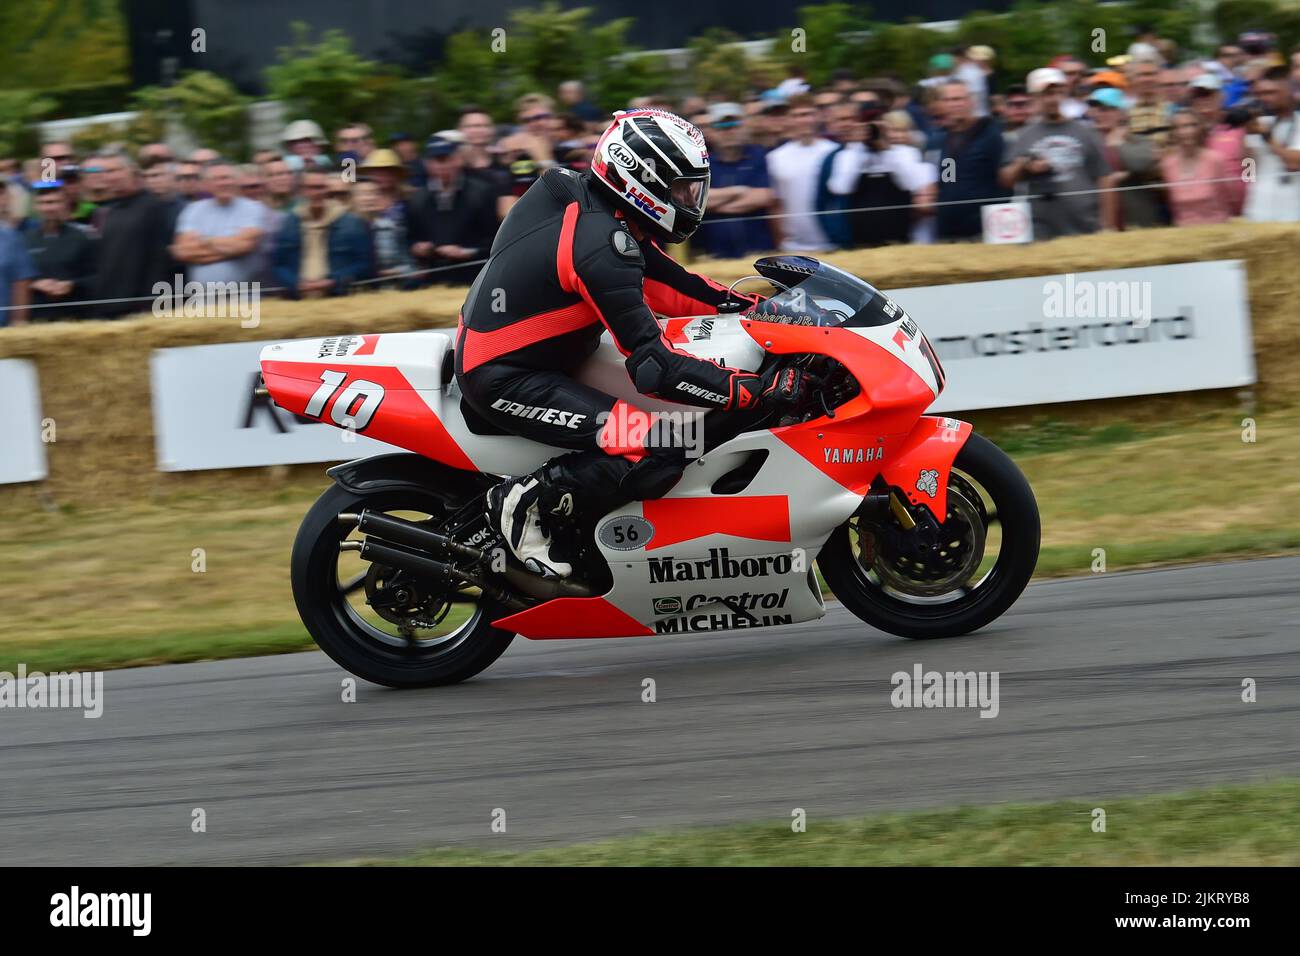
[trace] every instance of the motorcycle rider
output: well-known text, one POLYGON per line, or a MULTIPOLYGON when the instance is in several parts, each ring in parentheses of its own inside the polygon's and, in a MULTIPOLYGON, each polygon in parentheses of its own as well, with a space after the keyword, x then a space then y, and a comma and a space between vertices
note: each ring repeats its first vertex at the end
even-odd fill
POLYGON ((681 267, 660 245, 685 241, 701 224, 711 175, 702 133, 679 115, 648 107, 618 113, 596 145, 590 168, 582 174, 556 166, 547 170, 514 205, 500 227, 490 253, 463 306, 455 353, 455 373, 468 407, 471 428, 492 427, 574 452, 551 459, 534 473, 500 482, 486 494, 486 510, 516 558, 539 574, 564 577, 573 570, 554 546, 553 530, 581 503, 599 502, 604 509, 665 494, 685 468, 685 451, 680 442, 621 444, 629 417, 645 413, 571 377, 575 369, 596 349, 601 333, 608 329, 639 392, 675 402, 729 411, 786 408, 800 401, 805 375, 795 368, 760 374, 731 369, 674 349, 664 336, 654 313, 672 317, 714 314, 728 301, 727 288, 681 267))

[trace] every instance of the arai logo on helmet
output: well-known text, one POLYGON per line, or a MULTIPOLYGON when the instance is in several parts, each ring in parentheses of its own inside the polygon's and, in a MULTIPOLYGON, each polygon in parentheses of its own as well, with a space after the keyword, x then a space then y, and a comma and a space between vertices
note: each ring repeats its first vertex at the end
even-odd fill
POLYGON ((664 214, 668 211, 666 207, 657 203, 655 199, 629 183, 624 190, 624 195, 645 214, 656 220, 661 220, 664 214))
POLYGON ((606 153, 609 158, 618 165, 626 169, 635 169, 638 164, 637 159, 626 146, 618 142, 611 142, 606 149, 606 153))

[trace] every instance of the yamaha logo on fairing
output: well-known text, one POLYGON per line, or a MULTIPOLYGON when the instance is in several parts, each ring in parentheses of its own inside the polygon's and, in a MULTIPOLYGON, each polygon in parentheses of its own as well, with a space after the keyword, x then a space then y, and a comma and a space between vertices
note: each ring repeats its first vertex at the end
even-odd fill
POLYGON ((629 170, 635 169, 638 164, 637 158, 623 144, 616 142, 611 142, 606 149, 607 156, 618 165, 629 170))
POLYGON ((883 448, 879 447, 873 448, 848 447, 844 448, 832 448, 824 449, 825 464, 853 464, 883 459, 883 448))
POLYGON ((783 554, 732 559, 727 548, 710 548, 708 558, 691 561, 678 561, 671 557, 651 558, 648 562, 650 583, 719 579, 763 577, 773 574, 782 575, 790 573, 793 568, 793 554, 783 554))

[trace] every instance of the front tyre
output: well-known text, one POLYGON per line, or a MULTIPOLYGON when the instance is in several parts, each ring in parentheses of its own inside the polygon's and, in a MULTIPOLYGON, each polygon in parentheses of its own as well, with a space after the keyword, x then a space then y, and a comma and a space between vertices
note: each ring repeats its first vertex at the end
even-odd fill
POLYGON ((428 687, 462 682, 491 665, 505 650, 516 635, 493 627, 490 622, 508 612, 473 590, 440 589, 427 583, 401 577, 403 573, 361 560, 354 552, 340 552, 339 543, 357 533, 340 525, 336 516, 368 509, 419 521, 432 519, 435 523, 445 519, 452 505, 435 491, 395 490, 359 495, 334 484, 319 498, 305 516, 294 543, 291 566, 292 589, 300 617, 319 647, 340 666, 365 680, 395 688, 428 687))
POLYGON ((893 515, 873 521, 856 514, 832 533, 817 560, 821 573, 835 596, 862 621, 887 632, 911 639, 941 638, 971 633, 999 617, 1015 602, 1032 576, 1039 552, 1040 524, 1036 500, 1024 476, 1012 460, 993 443, 973 433, 955 458, 948 486, 948 510, 935 542, 918 545, 893 515))

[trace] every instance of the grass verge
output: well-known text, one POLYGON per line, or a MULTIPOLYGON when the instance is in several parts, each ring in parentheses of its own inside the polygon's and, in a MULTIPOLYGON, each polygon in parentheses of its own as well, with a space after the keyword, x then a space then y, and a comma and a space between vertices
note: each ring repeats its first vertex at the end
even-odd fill
POLYGON ((793 833, 790 821, 645 834, 608 841, 515 853, 438 849, 390 860, 351 860, 345 865, 443 866, 1016 866, 1294 866, 1300 863, 1300 781, 1286 780, 1166 795, 916 811, 845 820, 810 820, 805 833, 793 833), (1105 810, 1105 832, 1094 832, 1094 807, 1105 810))

